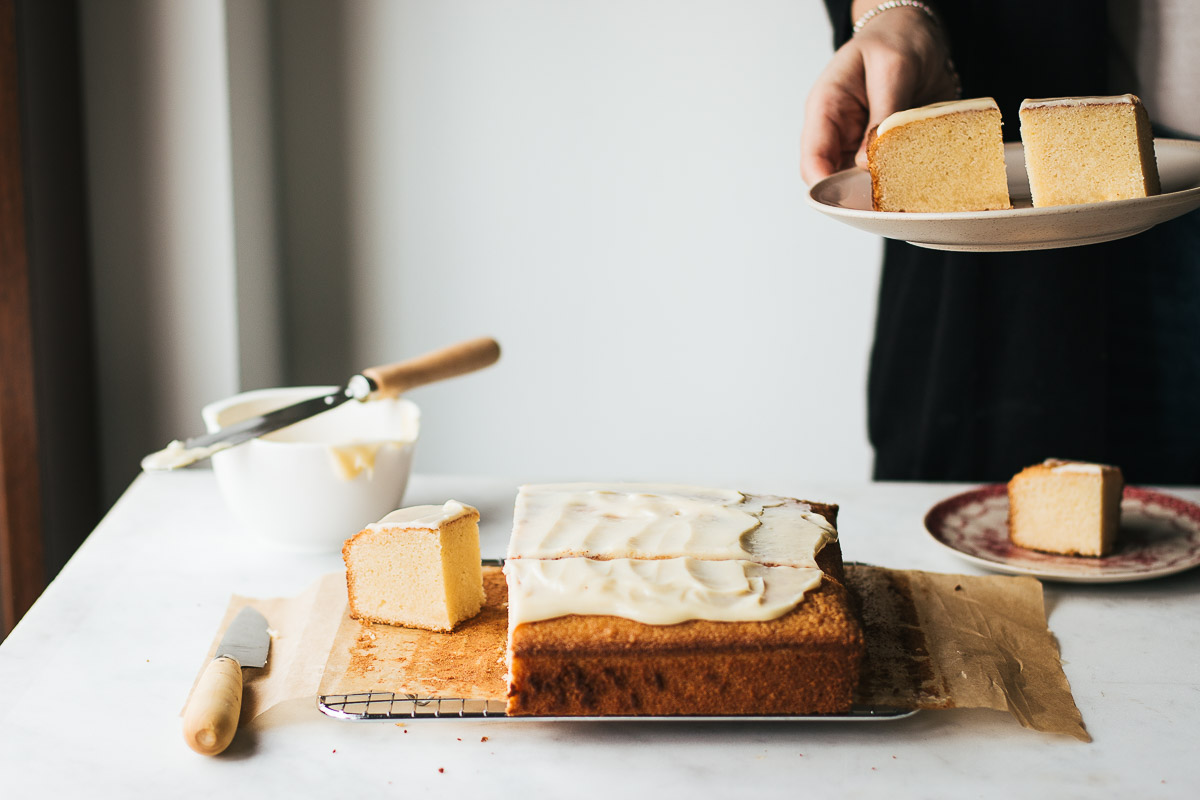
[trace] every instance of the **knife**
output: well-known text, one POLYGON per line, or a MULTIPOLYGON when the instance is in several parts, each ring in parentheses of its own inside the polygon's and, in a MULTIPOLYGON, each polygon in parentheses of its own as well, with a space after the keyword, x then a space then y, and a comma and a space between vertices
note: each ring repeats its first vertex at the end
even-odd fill
POLYGON ((242 609, 229 626, 218 647, 214 660, 209 663, 196 686, 185 712, 183 722, 184 738, 192 750, 205 755, 218 755, 229 745, 236 731, 240 714, 243 688, 242 667, 262 668, 266 664, 270 643, 267 621, 260 612, 248 606, 242 609))
POLYGON ((338 406, 352 399, 360 401, 391 397, 413 388, 478 370, 496 363, 500 354, 499 344, 492 338, 482 337, 440 349, 412 359, 388 365, 371 367, 350 378, 345 386, 331 394, 310 399, 224 427, 215 432, 171 443, 164 449, 146 456, 141 463, 143 470, 170 470, 186 466, 209 457, 218 452, 288 426, 338 406))

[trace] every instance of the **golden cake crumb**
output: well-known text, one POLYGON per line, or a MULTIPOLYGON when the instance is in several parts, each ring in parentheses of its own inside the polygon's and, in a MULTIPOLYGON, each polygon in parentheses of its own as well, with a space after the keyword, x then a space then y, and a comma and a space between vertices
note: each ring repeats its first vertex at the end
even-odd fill
POLYGON ((1026 99, 1020 107, 1021 132, 1033 206, 1042 207, 1144 197, 1160 193, 1160 185, 1149 118, 1139 99, 1128 94, 1120 96, 1026 99))
POLYGON ((461 622, 478 614, 485 601, 480 557, 478 527, 479 514, 476 509, 451 500, 443 506, 420 506, 396 511, 347 540, 343 548, 351 617, 365 621, 440 631, 450 631, 461 622))
POLYGON ((1010 540, 1019 547, 1065 555, 1106 556, 1114 549, 1119 524, 1123 479, 1120 468, 1100 464, 1052 459, 1022 470, 1008 484, 1009 510, 1008 524, 1010 540))

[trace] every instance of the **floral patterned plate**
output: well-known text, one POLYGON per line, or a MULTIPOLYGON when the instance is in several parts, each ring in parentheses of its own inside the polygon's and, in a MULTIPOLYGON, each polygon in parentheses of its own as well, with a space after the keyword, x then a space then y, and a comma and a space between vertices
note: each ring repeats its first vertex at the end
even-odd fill
POLYGON ((1123 582, 1152 579, 1178 573, 1200 565, 1200 506, 1153 490, 1127 486, 1124 490, 1121 521, 1116 550, 1112 555, 1101 558, 1053 555, 1018 547, 1009 541, 1007 530, 1008 498, 1005 484, 986 486, 951 497, 935 505, 926 515, 925 526, 936 541, 970 562, 992 570, 1059 581, 1090 583, 1123 582))

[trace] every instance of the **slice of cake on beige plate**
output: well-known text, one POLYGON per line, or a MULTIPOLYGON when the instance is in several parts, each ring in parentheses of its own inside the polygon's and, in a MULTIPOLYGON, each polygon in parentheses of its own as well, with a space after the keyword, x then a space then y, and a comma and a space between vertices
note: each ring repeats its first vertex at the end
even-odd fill
POLYGON ((878 211, 913 212, 968 212, 1011 208, 1005 165, 1001 112, 993 98, 976 98, 934 104, 897 112, 884 119, 868 136, 868 158, 872 184, 873 208, 878 211))
POLYGON ((1151 196, 1161 191, 1149 118, 1139 99, 1131 94, 1115 96, 1025 99, 1020 106, 1021 133, 1033 204, 1038 207, 1097 202, 1151 196))
POLYGON ((509 715, 641 715, 808 714, 844 711, 851 705, 862 654, 862 631, 847 592, 838 579, 842 566, 835 524, 837 506, 693 487, 627 484, 562 484, 521 487, 505 571, 509 586, 509 715))
POLYGON ((396 510, 348 539, 343 548, 351 617, 368 621, 440 631, 450 631, 461 622, 478 614, 484 602, 484 594, 478 531, 479 512, 474 508, 450 499, 443 506, 425 505, 396 510))
POLYGON ((1105 556, 1113 551, 1119 526, 1123 479, 1120 469, 1113 466, 1084 462, 1049 459, 1043 463, 1026 468, 1012 478, 1008 485, 1009 509, 1008 527, 1011 541, 1021 547, 1058 554, 1089 556, 1105 556))

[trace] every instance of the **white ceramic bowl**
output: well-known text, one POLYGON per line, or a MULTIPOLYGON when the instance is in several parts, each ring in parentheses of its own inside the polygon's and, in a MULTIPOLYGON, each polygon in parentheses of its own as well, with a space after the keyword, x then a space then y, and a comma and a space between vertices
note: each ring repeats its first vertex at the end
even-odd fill
MULTIPOLYGON (((419 408, 409 400, 397 398, 363 402, 351 401, 296 424, 214 455, 211 462, 223 497, 247 532, 291 549, 313 552, 340 550, 344 540, 401 505, 419 432, 419 408)), ((250 391, 203 407, 202 416, 209 433, 243 419, 311 398, 336 391, 338 387, 292 387, 250 391)))

